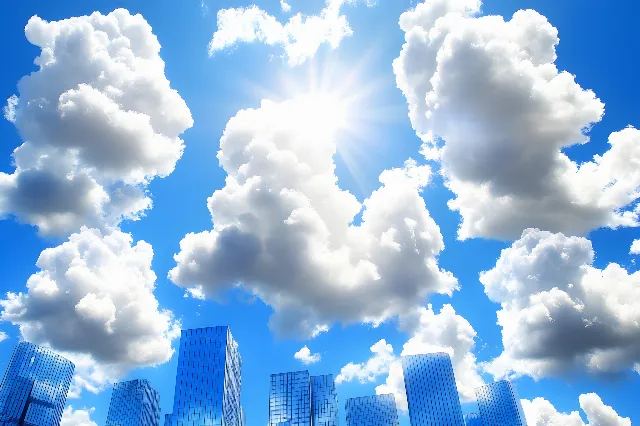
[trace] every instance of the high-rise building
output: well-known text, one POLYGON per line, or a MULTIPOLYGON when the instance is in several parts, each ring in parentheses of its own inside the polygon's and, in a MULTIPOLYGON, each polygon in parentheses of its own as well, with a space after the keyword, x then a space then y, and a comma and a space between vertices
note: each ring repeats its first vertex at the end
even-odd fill
POLYGON ((447 353, 432 353, 428 354, 403 356, 402 363, 411 426, 464 426, 464 422, 453 370, 451 360, 447 353))
POLYGON ((308 371, 298 371, 271 375, 269 403, 269 426, 338 426, 338 404, 333 375, 310 376, 308 371))
POLYGON ((377 395, 354 398, 347 399, 345 406, 347 426, 399 426, 398 414, 393 394, 384 394, 382 395, 377 395))
POLYGON ((106 422, 106 426, 160 426, 160 397, 158 392, 153 388, 148 380, 140 379, 130 381, 117 383, 114 386, 106 422))
POLYGON ((173 409, 173 413, 165 415, 165 426, 197 426, 204 425, 227 426, 241 426, 243 418, 240 402, 241 378, 241 359, 236 342, 227 326, 196 329, 183 330, 181 335, 173 409))
POLYGON ((28 342, 20 342, 15 348, 4 377, 0 389, 0 426, 59 426, 71 382, 75 366, 72 362, 57 354, 47 349, 28 342))
POLYGON ((464 417, 465 426, 485 426, 481 418, 479 413, 468 413, 470 414, 465 414, 464 417))
POLYGON ((478 403, 480 416, 484 425, 499 426, 526 426, 526 421, 522 407, 516 389, 509 380, 501 380, 475 389, 478 403))

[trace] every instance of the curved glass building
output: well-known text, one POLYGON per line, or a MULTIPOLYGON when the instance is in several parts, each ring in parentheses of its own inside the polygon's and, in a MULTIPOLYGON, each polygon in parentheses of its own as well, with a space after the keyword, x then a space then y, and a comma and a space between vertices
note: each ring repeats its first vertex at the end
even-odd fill
POLYGON ((526 421, 519 397, 515 388, 509 380, 501 380, 475 389, 478 402, 480 416, 484 426, 527 426, 526 421))
POLYGON ((159 393, 153 388, 148 380, 140 379, 130 381, 117 383, 114 386, 106 422, 105 426, 160 426, 160 400, 159 393))
POLYGON ((399 426, 398 414, 393 394, 385 394, 381 395, 374 395, 347 399, 345 406, 347 426, 399 426))

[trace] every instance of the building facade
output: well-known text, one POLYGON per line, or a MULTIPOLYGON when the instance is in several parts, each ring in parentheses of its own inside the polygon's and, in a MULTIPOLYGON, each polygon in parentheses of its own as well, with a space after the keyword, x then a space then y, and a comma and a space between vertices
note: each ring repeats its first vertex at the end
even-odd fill
POLYGON ((173 409, 173 413, 165 415, 165 426, 240 426, 244 420, 240 401, 241 379, 241 359, 236 342, 227 326, 196 329, 183 330, 181 337, 173 409))
POLYGON ((479 413, 468 413, 470 414, 465 414, 464 417, 465 426, 484 426, 484 424, 479 413))
POLYGON ((327 375, 311 376, 311 420, 313 426, 338 426, 339 422, 338 417, 338 401, 334 378, 332 374, 327 375))
POLYGON ((138 379, 130 381, 117 383, 114 386, 106 422, 106 426, 160 426, 160 397, 158 392, 153 388, 148 380, 138 379))
POLYGON ((516 389, 509 380, 501 380, 475 389, 478 403, 480 416, 484 425, 499 426, 527 426, 526 421, 522 407, 516 389))
POLYGON ((0 426, 58 426, 61 420, 68 392, 72 379, 75 366, 72 362, 57 354, 47 349, 28 342, 20 342, 15 348, 4 377, 0 389, 0 426))
POLYGON ((402 356, 402 364, 411 426, 464 426, 464 422, 452 365, 449 355, 445 353, 433 353, 429 354, 402 356))
POLYGON ((345 406, 347 426, 398 426, 399 423, 397 410, 393 394, 384 394, 347 399, 345 406))

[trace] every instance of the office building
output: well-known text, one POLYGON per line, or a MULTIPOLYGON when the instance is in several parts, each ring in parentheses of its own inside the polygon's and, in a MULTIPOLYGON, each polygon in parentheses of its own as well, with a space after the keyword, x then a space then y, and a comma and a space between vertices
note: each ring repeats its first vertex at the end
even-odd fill
POLYGON ((345 406, 347 426, 399 426, 399 421, 394 396, 391 394, 384 394, 347 399, 345 406))
POLYGON ((439 425, 456 426, 464 426, 464 422, 453 370, 451 360, 447 353, 433 353, 429 354, 402 356, 402 364, 411 426, 435 426, 439 425))
POLYGON ((227 326, 196 329, 183 330, 181 335, 173 409, 173 413, 165 415, 165 426, 197 426, 204 425, 227 426, 240 426, 244 420, 240 403, 241 377, 241 359, 236 342, 227 326))
POLYGON ((160 426, 160 398, 158 392, 153 388, 148 380, 137 379, 131 381, 116 383, 114 386, 106 422, 106 426, 160 426))
POLYGON ((291 372, 271 375, 269 402, 269 426, 338 426, 338 404, 333 375, 310 376, 308 371, 291 372))
POLYGON ((470 414, 465 414, 464 417, 465 426, 484 426, 484 424, 481 418, 479 413, 468 413, 470 414))
POLYGON ((509 380, 502 380, 475 389, 477 398, 480 416, 484 425, 499 426, 526 426, 526 422, 523 410, 516 389, 509 380))
POLYGON ((0 426, 58 426, 61 420, 68 392, 72 379, 75 366, 72 362, 57 354, 47 349, 28 342, 20 342, 15 348, 4 377, 0 389, 0 426))

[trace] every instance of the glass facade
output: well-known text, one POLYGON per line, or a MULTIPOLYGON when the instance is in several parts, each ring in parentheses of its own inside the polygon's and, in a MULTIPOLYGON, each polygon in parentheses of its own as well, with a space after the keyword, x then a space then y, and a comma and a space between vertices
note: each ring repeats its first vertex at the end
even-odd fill
POLYGON ((106 424, 105 426, 160 426, 160 400, 159 393, 153 388, 148 380, 138 380, 116 383, 114 386, 108 413, 106 424))
POLYGON ((497 382, 480 387, 476 389, 476 394, 481 418, 484 425, 499 426, 526 426, 526 422, 519 398, 516 389, 509 380, 502 380, 497 382))
POLYGON ((313 426, 338 426, 339 422, 338 417, 338 401, 333 374, 327 375, 311 376, 311 414, 313 426))
POLYGON ((384 394, 347 399, 345 406, 347 426, 398 426, 399 424, 394 395, 390 394, 384 394))
POLYGON ((449 355, 445 353, 434 353, 430 354, 402 356, 402 364, 411 426, 464 426, 464 422, 451 361, 449 355))
POLYGON ((464 417, 465 426, 484 426, 484 424, 481 418, 479 413, 468 413, 470 414, 465 414, 464 417))
POLYGON ((28 342, 20 342, 15 349, 0 387, 0 426, 58 426, 60 422, 71 382, 75 366, 72 362, 47 349, 28 342))
POLYGON ((241 377, 241 359, 237 345, 227 326, 196 329, 183 330, 181 335, 173 409, 173 413, 165 415, 165 426, 240 426, 244 420, 240 403, 241 377))

